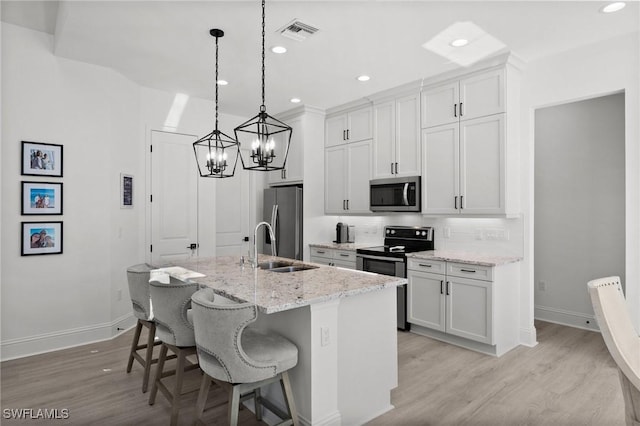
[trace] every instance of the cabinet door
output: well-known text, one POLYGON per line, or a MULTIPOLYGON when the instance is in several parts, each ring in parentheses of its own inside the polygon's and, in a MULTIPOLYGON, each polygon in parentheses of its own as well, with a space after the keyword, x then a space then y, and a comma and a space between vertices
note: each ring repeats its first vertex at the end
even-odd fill
MULTIPOLYGON (((295 168, 293 164, 297 159, 293 158, 297 155, 301 158, 297 161, 302 161, 302 147, 298 146, 303 142, 298 133, 299 126, 294 126, 294 124, 288 123, 293 129, 289 151, 287 155, 287 161, 284 170, 277 170, 268 173, 269 177, 269 184, 278 184, 286 182, 285 174, 292 166, 295 168)), ((286 140, 285 133, 280 133, 273 136, 275 143, 275 150, 276 158, 282 158, 285 154, 286 145, 288 141, 286 140)))
POLYGON ((325 123, 325 147, 329 147, 338 145, 346 143, 347 116, 348 115, 344 114, 328 118, 325 123))
POLYGON ((366 141, 347 145, 348 158, 347 167, 347 213, 370 213, 370 201, 369 182, 371 175, 371 165, 372 161, 371 148, 371 141, 366 141))
POLYGON ((372 137, 372 107, 366 107, 361 109, 348 113, 348 127, 344 127, 348 130, 347 141, 351 143, 371 139, 372 137))
POLYGON ((460 93, 461 113, 460 120, 472 119, 489 115, 505 112, 505 89, 504 70, 495 70, 470 77, 460 81, 460 93))
POLYGON ((462 198, 462 214, 492 214, 505 212, 505 113, 471 120, 466 120, 460 123, 460 194, 462 198))
POLYGON ((445 298, 444 294, 445 276, 443 275, 408 270, 408 293, 407 297, 408 309, 407 316, 410 323, 445 332, 445 298))
POLYGON ((493 324, 492 315, 493 309, 492 282, 453 277, 447 277, 446 302, 446 333, 488 344, 494 344, 492 328, 493 324))
POLYGON ((346 202, 346 170, 347 164, 346 149, 346 145, 325 149, 325 212, 328 214, 333 213, 340 214, 344 213, 344 209, 346 202))
POLYGON ((413 176, 421 174, 420 138, 419 121, 419 101, 418 94, 414 94, 397 100, 395 105, 396 113, 395 162, 397 161, 396 176, 413 176))
POLYGON ((373 174, 374 178, 385 178, 394 176, 395 148, 396 125, 395 120, 396 113, 395 106, 395 101, 391 101, 374 106, 374 131, 373 174))
POLYGON ((291 137, 291 142, 287 158, 287 161, 284 176, 284 181, 289 182, 299 182, 303 181, 303 161, 304 141, 302 123, 302 119, 300 117, 288 121, 287 124, 292 127, 293 131, 291 137))
POLYGON ((455 123, 423 130, 422 136, 423 140, 422 182, 423 190, 423 213, 442 214, 458 214, 459 210, 456 207, 457 198, 459 193, 459 123, 455 123))
POLYGON ((458 113, 459 93, 459 83, 457 81, 449 84, 442 85, 423 91, 421 95, 421 122, 422 128, 426 128, 435 126, 457 122, 459 121, 458 113))

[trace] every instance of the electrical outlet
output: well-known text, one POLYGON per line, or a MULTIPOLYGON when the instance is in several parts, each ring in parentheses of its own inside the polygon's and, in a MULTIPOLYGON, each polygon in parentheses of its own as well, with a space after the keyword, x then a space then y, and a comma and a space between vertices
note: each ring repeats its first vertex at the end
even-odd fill
POLYGON ((546 282, 544 281, 538 281, 538 290, 542 292, 546 291, 546 282))
POLYGON ((326 346, 330 344, 330 335, 329 328, 327 327, 322 327, 321 330, 321 346, 326 346))

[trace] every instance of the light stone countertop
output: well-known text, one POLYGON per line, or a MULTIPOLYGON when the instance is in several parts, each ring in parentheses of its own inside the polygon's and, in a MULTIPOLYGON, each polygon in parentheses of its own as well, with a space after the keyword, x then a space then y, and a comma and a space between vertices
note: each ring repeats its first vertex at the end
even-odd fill
POLYGON ((195 258, 183 261, 176 261, 164 266, 178 266, 206 275, 190 279, 193 281, 212 288, 219 294, 239 302, 251 302, 255 301, 261 311, 268 314, 360 294, 406 284, 407 279, 375 274, 283 258, 264 255, 259 255, 259 263, 274 260, 288 261, 294 264, 311 264, 319 268, 293 272, 281 273, 260 269, 254 269, 246 262, 244 266, 240 265, 238 256, 195 258))
POLYGON ((341 250, 351 251, 355 251, 360 248, 370 247, 375 244, 351 243, 339 243, 332 242, 328 243, 319 243, 309 244, 310 247, 341 250))
POLYGON ((432 251, 427 251, 408 253, 406 258, 413 258, 429 260, 437 260, 470 264, 473 264, 483 266, 495 266, 522 261, 522 258, 517 256, 508 256, 490 255, 482 253, 453 250, 430 250, 432 251))

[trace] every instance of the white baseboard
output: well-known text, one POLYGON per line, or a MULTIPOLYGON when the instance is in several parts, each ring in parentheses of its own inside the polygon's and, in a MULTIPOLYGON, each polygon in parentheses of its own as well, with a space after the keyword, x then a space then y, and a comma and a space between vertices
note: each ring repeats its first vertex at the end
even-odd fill
POLYGON ((520 340, 520 344, 529 347, 534 347, 538 344, 537 339, 537 332, 535 327, 533 326, 527 328, 520 328, 519 335, 520 340))
POLYGON ((534 308, 534 317, 539 320, 573 327, 583 329, 595 331, 600 331, 594 316, 582 313, 549 307, 536 305, 534 308))
POLYGON ((106 340, 111 339, 135 326, 136 321, 131 312, 110 322, 38 335, 21 338, 11 339, 0 342, 0 361, 5 361, 74 347, 106 340))

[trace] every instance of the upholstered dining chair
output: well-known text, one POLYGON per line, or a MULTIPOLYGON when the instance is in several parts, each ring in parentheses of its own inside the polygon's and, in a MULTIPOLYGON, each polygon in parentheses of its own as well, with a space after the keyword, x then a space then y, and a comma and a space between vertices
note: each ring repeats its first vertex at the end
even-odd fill
POLYGON ((640 337, 634 328, 624 297, 619 277, 613 276, 589 281, 588 286, 597 322, 606 345, 619 370, 619 374, 625 405, 625 421, 628 426, 640 426, 640 337))
POLYGON ((152 274, 149 284, 156 324, 156 334, 162 343, 158 360, 155 378, 152 384, 149 400, 150 405, 154 404, 159 389, 171 404, 171 425, 177 424, 182 396, 190 392, 183 393, 183 381, 185 372, 199 368, 198 363, 192 364, 186 357, 196 354, 194 330, 191 318, 191 295, 199 289, 198 283, 183 282, 170 276, 168 284, 161 274, 152 274), (177 358, 175 369, 167 371, 164 370, 169 350, 175 354, 177 358), (176 376, 172 392, 162 380, 174 375, 176 376))
POLYGON ((137 319, 137 323, 131 347, 126 372, 131 373, 134 360, 140 363, 144 370, 142 388, 143 394, 147 391, 151 366, 157 362, 157 358, 153 358, 153 354, 154 346, 161 344, 160 340, 155 342, 156 326, 153 316, 152 307, 150 300, 150 291, 149 287, 150 271, 154 268, 150 265, 145 263, 131 266, 127 268, 127 277, 130 297, 132 305, 133 314, 137 319), (147 329, 148 334, 146 343, 140 344, 140 338, 143 327, 147 329), (144 357, 137 351, 145 350, 144 357))
POLYGON ((262 405, 284 420, 281 425, 298 424, 296 409, 287 370, 296 366, 298 358, 298 348, 291 342, 278 334, 261 332, 247 326, 257 319, 257 309, 253 303, 238 303, 217 295, 209 287, 195 293, 192 297, 192 302, 196 344, 201 368, 204 373, 196 406, 196 418, 201 421, 209 389, 212 382, 229 389, 229 425, 237 426, 239 405, 241 401, 254 398, 256 419, 262 420, 262 405), (260 395, 260 387, 279 381, 285 398, 287 414, 260 395))

